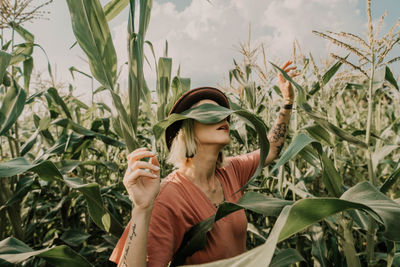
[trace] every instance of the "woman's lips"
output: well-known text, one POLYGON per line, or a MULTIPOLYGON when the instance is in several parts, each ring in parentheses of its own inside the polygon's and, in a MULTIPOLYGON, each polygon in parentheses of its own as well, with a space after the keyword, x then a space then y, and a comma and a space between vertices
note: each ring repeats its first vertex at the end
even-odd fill
POLYGON ((217 128, 217 130, 229 131, 229 125, 226 123, 217 128))

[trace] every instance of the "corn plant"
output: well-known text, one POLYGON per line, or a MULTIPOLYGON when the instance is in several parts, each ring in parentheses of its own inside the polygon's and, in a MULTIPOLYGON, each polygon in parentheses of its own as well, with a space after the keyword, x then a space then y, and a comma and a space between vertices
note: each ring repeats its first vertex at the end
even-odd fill
MULTIPOLYGON (((103 8, 98 0, 82 1, 68 1, 68 6, 77 43, 88 57, 90 74, 71 67, 71 75, 82 75, 92 80, 92 101, 87 105, 72 95, 74 86, 58 84, 48 63, 48 81, 42 81, 33 74, 34 60, 32 56, 33 49, 41 48, 32 34, 23 28, 24 17, 4 21, 1 16, 0 87, 0 216, 0 265, 22 264, 32 266, 107 265, 109 256, 130 217, 131 204, 120 181, 126 168, 126 153, 139 146, 150 146, 159 152, 163 177, 172 169, 165 163, 166 149, 160 140, 167 125, 175 120, 194 118, 208 123, 217 121, 227 114, 232 114, 232 142, 226 150, 227 155, 238 155, 261 147, 263 156, 269 151, 264 137, 279 109, 280 101, 279 91, 274 84, 274 76, 283 70, 267 60, 262 45, 254 48, 249 41, 239 46, 244 59, 234 61, 233 69, 229 71, 230 83, 224 87, 232 100, 231 109, 204 105, 182 114, 166 118, 171 106, 181 94, 190 88, 190 79, 180 77, 180 69, 174 78, 167 42, 162 57, 157 57, 151 42, 145 39, 150 22, 152 0, 111 0, 103 8), (129 9, 127 36, 128 64, 128 92, 126 98, 119 85, 118 64, 108 23, 125 8, 129 9), (143 76, 143 64, 153 65, 156 88, 149 88, 143 76), (107 89, 113 100, 114 109, 103 103, 94 101, 93 95, 107 89), (14 34, 19 34, 24 41, 18 45, 14 43, 14 34), (97 80, 101 85, 94 91, 93 80, 97 80), (150 50, 150 56, 143 53, 146 45, 150 50)), ((183 265, 185 257, 204 246, 207 233, 219 219, 239 209, 246 209, 249 225, 247 252, 234 258, 208 264, 204 266, 287 266, 293 264, 300 266, 398 266, 400 233, 397 224, 400 213, 400 199, 398 180, 400 175, 399 142, 400 117, 398 84, 389 65, 397 63, 398 57, 387 59, 391 49, 399 43, 398 23, 379 39, 379 32, 384 15, 373 32, 370 4, 367 0, 369 28, 367 40, 351 33, 314 32, 345 49, 350 54, 344 57, 334 54, 322 65, 315 62, 312 54, 303 55, 298 44, 293 45, 293 59, 302 73, 293 83, 297 91, 297 99, 286 147, 277 162, 264 168, 260 165, 239 203, 223 203, 215 215, 195 226, 187 235, 171 265, 183 265)), ((28 9, 27 18, 33 15, 28 9)), ((32 1, 16 1, 21 4, 32 1)))

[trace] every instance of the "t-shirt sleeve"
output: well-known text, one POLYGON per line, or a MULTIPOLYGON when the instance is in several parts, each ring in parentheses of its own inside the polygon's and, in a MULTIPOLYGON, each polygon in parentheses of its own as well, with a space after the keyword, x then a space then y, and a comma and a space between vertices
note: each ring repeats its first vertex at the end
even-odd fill
POLYGON ((228 158, 229 165, 227 166, 231 167, 239 180, 239 183, 241 187, 246 184, 253 175, 255 172, 258 166, 260 159, 260 149, 259 149, 252 152, 228 158))
MULTIPOLYGON (((172 208, 156 200, 154 204, 150 221, 148 233, 147 256, 147 267, 166 267, 179 246, 184 234, 184 227, 175 227, 182 224, 179 221, 179 217, 172 208)), ((114 249, 112 254, 108 260, 118 263, 122 255, 123 248, 128 235, 132 220, 131 220, 125 230, 114 249)))
POLYGON ((180 220, 181 219, 170 205, 160 202, 156 202, 152 214, 150 221, 148 239, 148 245, 147 250, 148 258, 147 267, 163 267, 168 266, 168 264, 177 250, 184 235, 184 229, 180 220))

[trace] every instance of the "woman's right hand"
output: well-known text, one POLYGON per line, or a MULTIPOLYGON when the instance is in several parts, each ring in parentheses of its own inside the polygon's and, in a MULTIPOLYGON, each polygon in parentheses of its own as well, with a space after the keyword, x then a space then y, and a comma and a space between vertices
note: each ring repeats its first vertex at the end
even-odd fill
POLYGON ((127 156, 128 162, 128 167, 125 173, 123 181, 125 187, 128 192, 130 198, 133 202, 135 208, 144 209, 151 209, 155 199, 160 189, 160 167, 155 153, 147 150, 147 148, 138 148, 127 156), (140 161, 144 158, 151 158, 150 162, 140 161), (144 170, 149 169, 150 171, 144 170))

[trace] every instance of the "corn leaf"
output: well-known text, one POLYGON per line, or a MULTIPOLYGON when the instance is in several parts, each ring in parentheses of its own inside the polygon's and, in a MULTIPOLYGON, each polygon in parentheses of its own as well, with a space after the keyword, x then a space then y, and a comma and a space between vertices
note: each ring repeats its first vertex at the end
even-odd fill
POLYGON ((113 215, 105 208, 102 197, 100 193, 100 188, 99 184, 95 183, 90 183, 86 184, 82 182, 80 178, 64 178, 65 183, 71 188, 76 189, 82 193, 85 197, 87 203, 90 216, 97 226, 98 226, 105 231, 111 233, 116 236, 120 236, 123 231, 123 227, 113 215))
POLYGON ((285 267, 296 263, 301 261, 305 261, 304 259, 298 251, 294 249, 288 248, 289 249, 284 249, 280 251, 273 257, 269 266, 270 267, 285 267))
POLYGON ((117 59, 115 50, 107 21, 104 13, 99 1, 97 0, 86 1, 82 0, 66 0, 69 8, 73 30, 78 43, 88 57, 91 71, 93 75, 101 84, 109 89, 113 90, 116 79, 117 59))
POLYGON ((390 188, 393 184, 394 185, 399 178, 400 176, 400 167, 398 168, 392 172, 390 176, 386 179, 384 183, 381 187, 380 190, 382 193, 386 193, 390 188))
POLYGON ((5 96, 0 109, 0 136, 5 134, 14 124, 23 111, 25 105, 26 95, 25 90, 20 87, 14 79, 13 85, 8 91, 5 96))
POLYGON ((55 181, 63 182, 68 186, 81 192, 84 196, 88 205, 89 215, 98 226, 105 231, 109 232, 116 236, 120 236, 124 230, 120 224, 108 210, 104 206, 100 191, 100 186, 96 183, 85 184, 78 178, 64 178, 64 177, 52 161, 43 161, 39 163, 30 163, 26 158, 21 157, 10 160, 4 163, 0 164, 0 177, 9 177, 29 171, 37 173, 40 178, 50 182, 55 181))
POLYGON ((0 84, 2 84, 4 75, 9 64, 11 60, 12 56, 9 54, 3 51, 0 51, 0 84))
MULTIPOLYGON (((317 83, 315 85, 308 94, 313 95, 321 89, 321 87, 322 87, 327 84, 330 80, 337 72, 339 70, 343 63, 341 61, 337 61, 323 74, 322 79, 323 84, 317 83)), ((348 56, 344 57, 347 58, 347 57, 348 56)))
POLYGON ((386 66, 385 71, 385 80, 389 82, 394 87, 398 90, 399 90, 399 87, 397 83, 395 78, 394 78, 393 74, 388 66, 386 66))
POLYGON ((70 112, 67 106, 64 101, 60 96, 58 93, 57 89, 53 87, 50 87, 47 91, 48 93, 53 99, 61 108, 64 112, 66 116, 70 119, 72 119, 71 113, 70 112))
POLYGON ((93 136, 99 139, 105 143, 114 146, 122 148, 125 148, 126 145, 122 142, 116 139, 114 139, 106 135, 87 129, 69 119, 65 118, 61 118, 56 120, 55 120, 50 124, 53 124, 61 126, 67 128, 65 127, 70 127, 71 129, 77 133, 87 136, 93 136))
POLYGON ((167 116, 166 107, 167 102, 168 104, 168 99, 170 92, 171 77, 172 67, 172 59, 170 58, 161 57, 158 62, 157 81, 157 86, 156 86, 158 98, 158 103, 157 118, 158 120, 162 120, 167 116))
POLYGON ((15 264, 20 263, 34 256, 39 257, 45 259, 49 263, 55 266, 65 267, 74 266, 88 267, 93 266, 83 257, 72 249, 67 246, 63 245, 50 248, 47 248, 35 251, 23 242, 19 240, 12 237, 8 237, 0 242, 0 266, 15 266, 15 264))
POLYGON ((128 6, 129 2, 129 0, 110 0, 104 7, 104 11, 107 21, 110 21, 115 17, 124 9, 128 6))
POLYGON ((243 109, 235 110, 228 109, 224 107, 207 103, 208 104, 203 104, 191 109, 187 110, 180 114, 174 113, 166 119, 159 122, 153 127, 153 132, 157 140, 160 139, 163 133, 169 125, 171 125, 176 122, 186 119, 193 119, 201 123, 208 124, 218 123, 232 114, 236 115, 240 118, 250 122, 254 127, 257 133, 260 149, 260 161, 256 171, 247 183, 241 188, 238 191, 242 190, 250 184, 261 172, 265 164, 265 162, 269 149, 269 143, 267 137, 267 128, 263 121, 253 114, 243 109))

